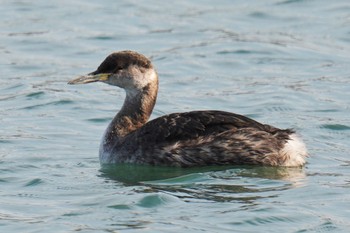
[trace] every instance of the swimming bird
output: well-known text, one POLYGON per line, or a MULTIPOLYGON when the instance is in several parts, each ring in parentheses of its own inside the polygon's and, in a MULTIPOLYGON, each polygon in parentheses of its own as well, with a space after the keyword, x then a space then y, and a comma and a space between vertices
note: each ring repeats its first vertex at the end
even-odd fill
POLYGON ((99 155, 101 164, 113 164, 124 163, 187 167, 213 165, 251 165, 295 167, 304 165, 308 154, 304 143, 292 129, 281 129, 265 124, 260 123, 243 115, 222 111, 194 111, 168 114, 149 121, 150 116, 155 105, 158 91, 158 75, 151 61, 143 55, 133 51, 119 51, 109 55, 94 72, 79 77, 68 82, 68 84, 83 84, 95 82, 102 82, 125 89, 126 95, 123 106, 107 127, 100 146, 99 155))

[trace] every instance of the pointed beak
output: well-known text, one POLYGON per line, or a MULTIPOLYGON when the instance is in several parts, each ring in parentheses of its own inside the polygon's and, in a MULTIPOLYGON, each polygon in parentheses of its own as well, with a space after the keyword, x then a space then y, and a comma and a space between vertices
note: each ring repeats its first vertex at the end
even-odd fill
POLYGON ((81 76, 80 76, 74 79, 69 81, 68 84, 74 85, 77 84, 83 84, 95 82, 103 82, 108 80, 111 75, 110 73, 106 73, 94 74, 94 72, 89 74, 81 76))

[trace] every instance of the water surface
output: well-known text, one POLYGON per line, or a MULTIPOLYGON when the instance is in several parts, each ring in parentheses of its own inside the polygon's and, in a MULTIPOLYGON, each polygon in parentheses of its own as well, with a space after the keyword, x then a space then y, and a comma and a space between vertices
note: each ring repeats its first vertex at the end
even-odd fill
POLYGON ((349 232, 350 200, 349 144, 350 134, 350 74, 349 70, 350 58, 350 4, 346 1, 269 0, 259 1, 178 1, 170 3, 157 1, 3 1, 0 10, 0 69, 0 226, 2 232, 270 232, 349 232), (168 113, 202 109, 216 109, 236 112, 282 128, 294 127, 305 140, 311 156, 305 168, 219 167, 185 169, 132 166, 123 166, 101 169, 98 159, 98 147, 103 131, 123 102, 124 94, 122 90, 102 84, 67 86, 66 82, 75 76, 93 71, 110 52, 126 49, 136 50, 152 58, 160 76, 160 92, 152 118, 168 113))

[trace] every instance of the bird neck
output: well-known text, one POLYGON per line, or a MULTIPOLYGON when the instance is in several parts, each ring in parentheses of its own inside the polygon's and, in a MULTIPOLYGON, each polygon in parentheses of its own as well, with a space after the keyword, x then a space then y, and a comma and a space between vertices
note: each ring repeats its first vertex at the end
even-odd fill
POLYGON ((157 96, 158 88, 158 79, 154 82, 147 85, 140 90, 126 90, 126 97, 123 105, 121 109, 111 122, 106 131, 104 137, 104 141, 103 143, 105 147, 109 147, 106 145, 113 145, 132 132, 143 126, 148 120, 151 114, 155 104, 157 96))

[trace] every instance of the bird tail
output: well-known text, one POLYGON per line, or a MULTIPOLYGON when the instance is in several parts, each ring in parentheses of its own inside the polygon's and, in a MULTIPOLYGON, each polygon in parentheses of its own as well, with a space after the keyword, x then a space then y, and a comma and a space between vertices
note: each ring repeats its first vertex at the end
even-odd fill
POLYGON ((289 135, 289 138, 284 146, 281 151, 281 153, 286 159, 283 165, 283 166, 290 167, 294 167, 303 166, 306 162, 306 157, 308 157, 308 153, 305 144, 297 134, 293 133, 294 134, 289 135))

